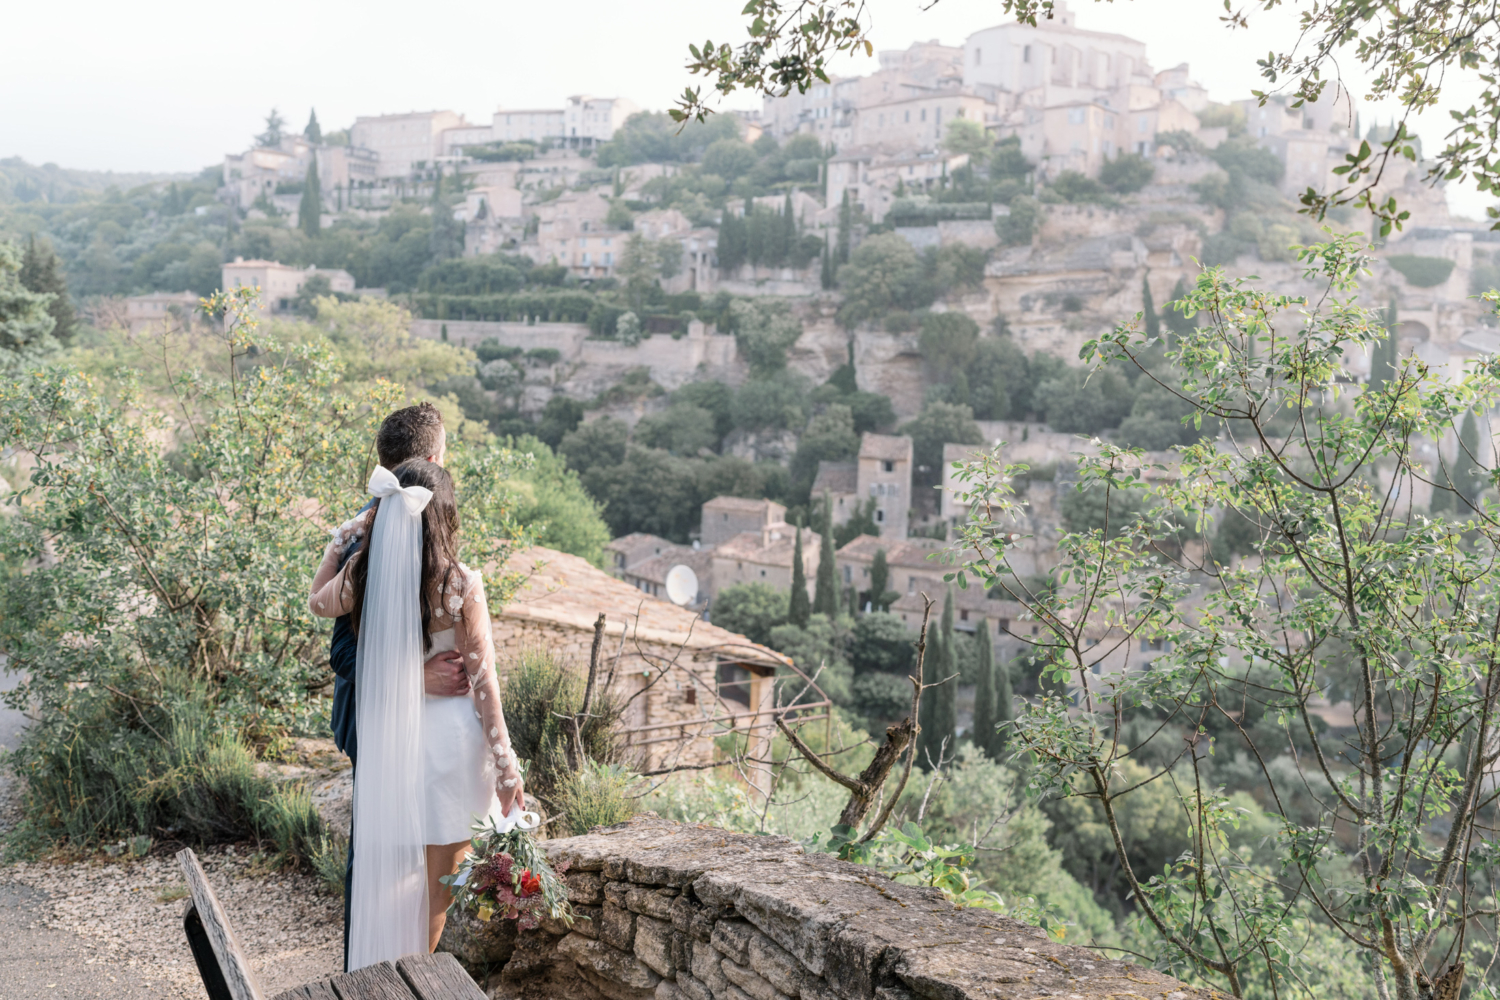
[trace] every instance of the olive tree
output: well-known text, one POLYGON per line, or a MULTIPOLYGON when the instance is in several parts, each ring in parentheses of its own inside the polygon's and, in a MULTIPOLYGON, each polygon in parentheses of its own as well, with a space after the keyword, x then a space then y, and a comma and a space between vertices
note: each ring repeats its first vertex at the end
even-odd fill
POLYGON ((954 579, 1021 602, 1039 634, 1015 627, 1050 684, 1016 715, 1010 746, 1032 762, 1036 788, 1092 801, 1107 828, 1134 905, 1144 951, 1165 967, 1244 997, 1304 992, 1310 967, 1363 974, 1373 995, 1403 999, 1457 997, 1466 963, 1490 965, 1496 934, 1497 697, 1500 685, 1500 505, 1456 493, 1457 517, 1429 517, 1413 497, 1452 484, 1446 464, 1425 465, 1423 443, 1451 439, 1466 414, 1500 404, 1500 358, 1483 358, 1455 375, 1403 358, 1385 385, 1359 393, 1344 360, 1386 336, 1378 313, 1359 304, 1356 284, 1367 263, 1356 241, 1337 238, 1297 250, 1300 263, 1323 292, 1312 299, 1273 294, 1209 268, 1180 304, 1199 324, 1175 337, 1160 376, 1147 358, 1161 358, 1135 321, 1084 347, 1086 362, 1131 365, 1190 408, 1193 424, 1224 423, 1221 437, 1180 447, 1178 468, 1143 476, 1141 453, 1108 446, 1081 462, 1079 489, 1147 497, 1123 527, 1106 521, 1063 536, 1054 588, 1028 589, 1009 565, 1020 507, 1010 484, 1026 467, 1002 464, 1000 448, 961 467, 959 492, 972 514, 948 554, 954 579), (1160 872, 1133 868, 1119 819, 1122 808, 1145 786, 1172 790, 1191 846, 1160 872), (1236 828, 1244 811, 1214 781, 1216 752, 1240 754, 1261 779, 1259 800, 1272 821, 1271 841, 1261 848, 1236 828), (1260 526, 1251 558, 1232 559, 1186 537, 1189 527, 1227 518, 1260 526), (1317 716, 1325 695, 1352 702, 1353 724, 1332 730, 1317 716), (1160 648, 1147 665, 1137 653, 1160 648))

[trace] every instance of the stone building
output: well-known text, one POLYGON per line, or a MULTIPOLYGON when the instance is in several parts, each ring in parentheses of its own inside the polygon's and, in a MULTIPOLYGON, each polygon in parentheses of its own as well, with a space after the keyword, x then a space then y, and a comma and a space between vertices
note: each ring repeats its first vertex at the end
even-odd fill
POLYGON ((614 540, 604 546, 609 558, 613 575, 644 593, 667 601, 666 578, 676 565, 687 565, 698 580, 698 592, 684 605, 693 610, 702 610, 709 598, 712 578, 712 546, 705 547, 699 543, 680 545, 659 536, 637 532, 614 540))
POLYGON ((784 524, 786 509, 783 505, 764 499, 759 500, 721 495, 705 503, 702 508, 700 539, 703 546, 716 546, 743 532, 757 532, 772 525, 784 524))
POLYGON ((872 498, 875 502, 874 518, 882 539, 903 539, 907 537, 910 520, 911 490, 913 466, 911 437, 883 435, 867 432, 863 435, 858 455, 857 490, 862 503, 872 498))
POLYGON ((637 748, 643 769, 671 763, 703 763, 715 759, 714 738, 732 731, 749 735, 752 749, 769 741, 778 672, 797 674, 789 658, 723 628, 702 621, 696 613, 655 598, 572 555, 538 547, 512 555, 504 570, 526 575, 526 581, 508 604, 490 610, 501 684, 525 651, 543 650, 569 669, 587 672, 597 616, 606 615, 606 633, 600 667, 616 695, 628 703, 621 723, 631 745, 637 748))
POLYGON ((377 154, 376 175, 381 178, 410 176, 417 167, 433 164, 446 153, 443 135, 447 130, 470 126, 462 116, 448 109, 422 112, 358 117, 350 130, 350 144, 371 150, 377 154))
MULTIPOLYGON (((766 524, 760 530, 742 532, 716 546, 713 551, 712 594, 717 595, 730 586, 745 583, 761 583, 780 591, 790 592, 793 570, 796 527, 785 523, 766 524)), ((820 534, 804 527, 801 531, 802 561, 808 593, 811 598, 819 561, 820 534)))
POLYGON ((132 334, 150 330, 161 330, 180 331, 190 329, 193 325, 199 297, 191 292, 170 293, 166 292, 157 292, 124 298, 124 325, 132 334))
POLYGON ((222 265, 222 288, 227 291, 240 287, 257 287, 261 290, 260 315, 286 312, 306 281, 316 275, 327 277, 332 291, 352 294, 356 290, 353 276, 341 269, 297 268, 274 261, 237 258, 232 262, 222 265))

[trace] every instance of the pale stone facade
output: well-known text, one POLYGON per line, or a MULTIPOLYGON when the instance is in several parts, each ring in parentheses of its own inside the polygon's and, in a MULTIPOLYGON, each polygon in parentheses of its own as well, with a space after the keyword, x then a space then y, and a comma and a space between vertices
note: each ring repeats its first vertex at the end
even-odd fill
POLYGON ((642 768, 715 760, 714 737, 733 731, 750 734, 752 746, 770 739, 777 671, 792 669, 788 658, 699 618, 697 613, 654 598, 574 556, 539 547, 512 555, 505 571, 524 574, 527 580, 509 603, 491 610, 497 669, 502 683, 525 652, 542 651, 570 670, 587 672, 597 616, 606 615, 606 632, 599 670, 613 679, 615 696, 629 701, 622 724, 642 768))
POLYGON ((863 435, 858 455, 857 490, 861 502, 875 501, 874 517, 882 539, 905 539, 909 530, 913 465, 911 439, 906 436, 881 435, 867 432, 863 435))
MULTIPOLYGON (((766 525, 758 531, 744 531, 716 546, 713 551, 712 595, 717 595, 729 587, 746 583, 761 583, 781 592, 791 592, 797 527, 783 523, 766 525)), ((804 527, 801 532, 803 570, 808 594, 811 599, 819 562, 821 535, 804 527)))
POLYGON ((431 165, 445 153, 442 137, 445 131, 468 125, 460 114, 446 110, 362 117, 357 118, 350 131, 350 144, 372 150, 378 155, 376 171, 378 177, 407 177, 420 165, 431 165))
POLYGON ((355 281, 348 272, 341 269, 298 268, 272 261, 237 258, 234 262, 223 264, 222 269, 222 288, 227 291, 240 287, 257 287, 261 290, 259 309, 261 316, 287 311, 305 282, 316 274, 329 278, 332 292, 354 293, 355 281))
POLYGON ((705 503, 702 508, 700 528, 700 542, 706 546, 716 546, 744 532, 758 532, 773 525, 784 525, 786 507, 773 501, 727 496, 719 496, 705 503))

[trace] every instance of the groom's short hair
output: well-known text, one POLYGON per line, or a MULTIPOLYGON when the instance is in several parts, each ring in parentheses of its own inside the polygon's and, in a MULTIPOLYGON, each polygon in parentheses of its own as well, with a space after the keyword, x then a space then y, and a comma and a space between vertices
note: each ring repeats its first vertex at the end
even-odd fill
POLYGON ((443 430, 442 414, 430 402, 424 402, 394 412, 387 416, 378 430, 376 444, 380 464, 389 470, 406 461, 436 455, 439 449, 443 430))

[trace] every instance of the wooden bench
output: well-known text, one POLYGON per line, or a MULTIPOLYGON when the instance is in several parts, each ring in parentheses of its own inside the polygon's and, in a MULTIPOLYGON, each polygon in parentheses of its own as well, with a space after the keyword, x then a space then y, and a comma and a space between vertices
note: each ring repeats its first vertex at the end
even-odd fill
MULTIPOLYGON (((324 981, 303 985, 280 993, 272 1000, 486 1000, 484 994, 451 954, 417 954, 393 962, 384 962, 324 981)), ((201 865, 192 849, 185 849, 176 854, 191 897, 184 913, 184 928, 209 1000, 264 1000, 264 996, 223 909, 212 890, 201 865)))

